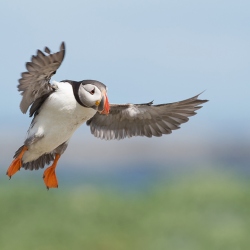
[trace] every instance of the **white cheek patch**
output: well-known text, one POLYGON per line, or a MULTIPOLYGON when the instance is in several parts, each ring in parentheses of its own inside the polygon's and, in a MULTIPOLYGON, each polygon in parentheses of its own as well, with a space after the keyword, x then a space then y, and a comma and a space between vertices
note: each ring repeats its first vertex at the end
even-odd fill
POLYGON ((81 85, 78 92, 79 96, 79 97, 81 101, 85 106, 90 107, 95 106, 97 101, 100 101, 101 99, 101 92, 98 88, 91 84, 88 84, 88 87, 86 84, 85 88, 82 86, 81 85), (92 91, 95 87, 95 93, 93 94, 87 91, 92 91))

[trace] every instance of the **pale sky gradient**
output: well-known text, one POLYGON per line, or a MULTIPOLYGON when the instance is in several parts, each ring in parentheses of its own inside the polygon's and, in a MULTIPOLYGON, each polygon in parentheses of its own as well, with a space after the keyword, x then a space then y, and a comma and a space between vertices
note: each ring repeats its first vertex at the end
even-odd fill
MULTIPOLYGON (((66 56, 62 65, 53 79, 57 80, 70 79, 74 80, 93 79, 101 81, 108 86, 110 103, 139 103, 154 100, 155 104, 177 101, 193 96, 205 90, 201 97, 210 100, 188 124, 184 124, 181 130, 175 132, 170 136, 150 140, 140 139, 130 140, 134 143, 149 143, 161 148, 173 140, 181 143, 181 139, 192 142, 197 141, 197 150, 203 144, 206 150, 206 138, 221 141, 229 136, 250 140, 250 115, 248 110, 250 91, 250 1, 197 1, 168 1, 164 0, 140 1, 111 1, 87 1, 79 0, 63 1, 1 0, 0 8, 1 51, 0 49, 1 96, 0 100, 2 137, 1 147, 5 147, 7 142, 9 146, 4 152, 10 157, 15 149, 21 145, 30 121, 27 115, 23 115, 19 109, 20 96, 16 88, 21 72, 25 71, 24 65, 37 50, 48 46, 53 52, 57 51, 61 42, 66 41, 66 56), (16 140, 10 138, 12 133, 16 140)), ((79 144, 82 135, 82 148, 87 147, 84 139, 89 129, 84 126, 74 135, 72 148, 79 144)), ((91 144, 99 146, 98 140, 88 136, 91 144)), ((115 142, 110 144, 114 149, 119 145, 115 142)), ((123 143, 129 148, 129 140, 123 143)))

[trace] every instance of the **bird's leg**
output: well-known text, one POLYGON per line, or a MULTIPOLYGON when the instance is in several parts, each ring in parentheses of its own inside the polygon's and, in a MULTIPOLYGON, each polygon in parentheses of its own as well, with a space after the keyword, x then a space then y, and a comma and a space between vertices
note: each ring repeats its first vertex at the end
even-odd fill
POLYGON ((6 173, 6 175, 8 175, 11 180, 12 175, 13 175, 18 171, 19 171, 22 165, 22 158, 24 154, 28 149, 28 147, 24 145, 22 148, 22 149, 19 155, 13 160, 6 173))
POLYGON ((57 163, 61 155, 60 154, 56 154, 55 157, 53 164, 44 171, 44 175, 43 176, 44 182, 47 188, 47 189, 52 188, 58 188, 58 183, 55 171, 55 169, 57 165, 57 163))

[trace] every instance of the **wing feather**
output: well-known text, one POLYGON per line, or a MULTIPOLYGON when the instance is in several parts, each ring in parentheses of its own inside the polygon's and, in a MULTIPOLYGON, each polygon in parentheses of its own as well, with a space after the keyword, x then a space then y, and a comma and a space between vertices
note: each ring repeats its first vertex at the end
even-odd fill
POLYGON ((128 137, 137 136, 144 136, 149 137, 156 136, 158 137, 164 134, 170 134, 174 130, 179 129, 181 124, 187 122, 190 116, 196 115, 196 110, 201 108, 200 104, 202 104, 208 101, 198 99, 199 95, 179 102, 155 105, 152 105, 152 102, 143 104, 110 104, 110 111, 109 115, 103 115, 97 112, 94 117, 90 119, 87 123, 90 127, 91 133, 96 137, 107 140, 117 139, 118 140, 128 137))
POLYGON ((39 98, 53 91, 53 87, 51 86, 50 81, 51 77, 56 73, 56 71, 60 66, 63 60, 65 53, 65 46, 64 41, 60 47, 60 51, 50 55, 50 51, 46 46, 45 51, 49 55, 45 55, 42 51, 38 50, 36 55, 31 56, 31 62, 27 62, 26 65, 27 72, 22 73, 19 82, 18 89, 23 97, 20 104, 20 108, 23 113, 26 113, 30 105, 36 101, 39 98))

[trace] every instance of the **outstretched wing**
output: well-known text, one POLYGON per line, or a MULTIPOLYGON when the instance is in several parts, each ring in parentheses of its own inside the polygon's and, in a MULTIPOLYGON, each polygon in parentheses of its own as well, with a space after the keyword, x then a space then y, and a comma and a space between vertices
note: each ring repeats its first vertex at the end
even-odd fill
POLYGON ((187 122, 189 119, 188 117, 195 115, 197 110, 201 108, 200 104, 207 102, 207 100, 199 100, 198 95, 188 99, 173 103, 156 105, 152 105, 152 102, 144 104, 130 104, 120 105, 114 104, 110 105, 110 111, 109 115, 103 115, 97 112, 94 117, 87 121, 87 125, 90 125, 91 133, 96 137, 107 140, 116 139, 121 139, 134 136, 145 136, 149 137, 156 136, 162 136, 162 134, 170 134, 172 130, 179 129, 180 124, 187 122))
POLYGON ((37 51, 37 55, 32 56, 31 61, 26 63, 27 72, 22 73, 22 77, 19 81, 18 89, 23 97, 20 104, 20 108, 23 113, 26 113, 30 105, 36 100, 44 95, 48 94, 50 92, 54 90, 50 82, 51 77, 56 73, 56 71, 60 66, 63 60, 65 53, 65 45, 62 41, 59 52, 51 54, 49 49, 46 47, 45 49, 46 55, 40 50, 37 51))

